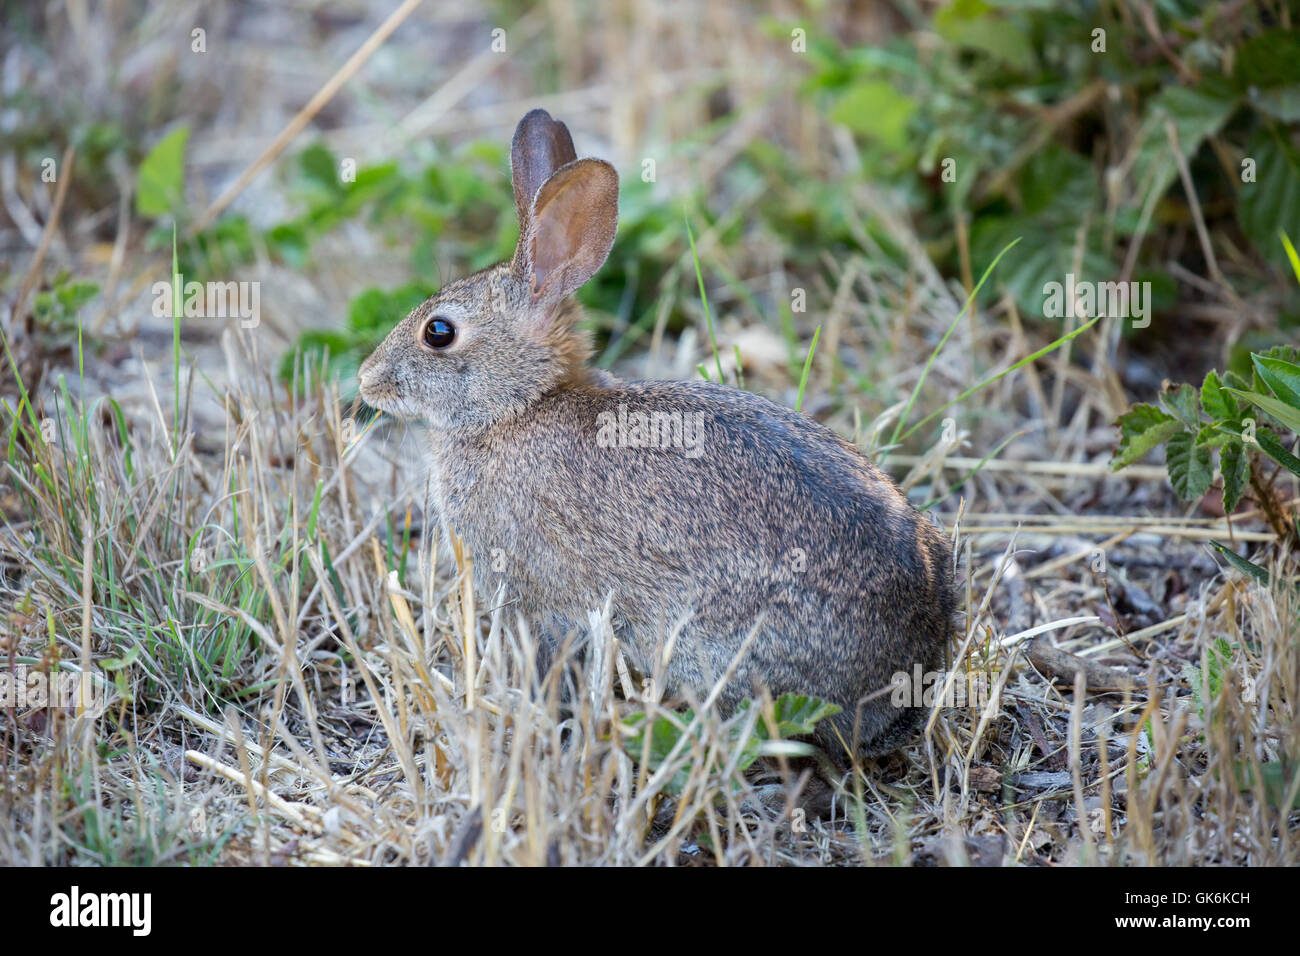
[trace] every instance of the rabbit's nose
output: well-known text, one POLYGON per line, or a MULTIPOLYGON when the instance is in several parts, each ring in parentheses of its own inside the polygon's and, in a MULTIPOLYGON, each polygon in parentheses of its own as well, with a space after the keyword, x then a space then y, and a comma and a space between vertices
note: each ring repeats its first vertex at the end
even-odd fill
POLYGON ((358 381, 363 398, 371 390, 375 383, 377 377, 376 372, 376 364, 374 360, 374 355, 372 354, 363 361, 358 370, 358 381))

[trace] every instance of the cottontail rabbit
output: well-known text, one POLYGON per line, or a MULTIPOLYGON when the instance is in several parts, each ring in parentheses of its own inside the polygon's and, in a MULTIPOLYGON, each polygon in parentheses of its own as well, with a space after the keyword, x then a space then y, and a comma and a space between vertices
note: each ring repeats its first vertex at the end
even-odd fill
POLYGON ((661 675, 666 689, 689 687, 703 693, 734 667, 719 701, 728 709, 764 684, 772 694, 799 691, 840 704, 843 713, 819 726, 818 742, 841 765, 853 751, 868 756, 892 751, 914 730, 920 709, 899 706, 889 689, 892 674, 938 670, 955 611, 949 543, 853 445, 799 413, 743 390, 706 382, 624 382, 585 365, 592 352, 573 295, 603 264, 615 239, 619 178, 609 162, 577 158, 567 127, 536 109, 521 120, 512 143, 513 188, 521 235, 513 259, 452 283, 405 318, 360 368, 361 394, 370 405, 400 417, 423 417, 432 427, 432 487, 442 519, 463 539, 475 561, 476 586, 490 594, 499 589, 542 634, 580 630, 611 594, 616 630, 629 660, 646 676, 661 675), (753 630, 747 653, 734 660, 753 630))

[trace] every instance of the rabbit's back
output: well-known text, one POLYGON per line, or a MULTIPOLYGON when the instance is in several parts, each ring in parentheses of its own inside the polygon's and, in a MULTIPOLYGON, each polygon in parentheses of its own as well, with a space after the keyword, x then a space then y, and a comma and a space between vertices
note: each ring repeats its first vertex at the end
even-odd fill
MULTIPOLYGON (((763 683, 774 693, 799 692, 823 696, 846 708, 839 731, 848 740, 858 698, 884 690, 895 672, 935 669, 953 616, 951 563, 945 539, 857 449, 817 422, 751 393, 708 383, 644 382, 623 384, 595 375, 584 384, 557 390, 520 417, 454 447, 444 442, 435 448, 445 517, 472 548, 481 585, 503 589, 525 614, 579 624, 612 593, 624 644, 646 674, 656 673, 656 653, 672 625, 686 622, 664 673, 671 685, 707 688, 726 670, 752 628, 759 628, 723 698, 732 704, 763 683)), ((907 716, 891 710, 887 691, 864 709, 857 737, 868 741, 907 716)))

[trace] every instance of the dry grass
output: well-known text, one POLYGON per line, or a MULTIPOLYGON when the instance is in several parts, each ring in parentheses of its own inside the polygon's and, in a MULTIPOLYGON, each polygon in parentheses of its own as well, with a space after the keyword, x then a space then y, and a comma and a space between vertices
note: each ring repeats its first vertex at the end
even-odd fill
MULTIPOLYGON (((25 409, 14 381, 4 385, 6 454, 0 473, 0 619, 8 665, 99 674, 106 709, 9 708, 0 744, 0 863, 633 864, 1289 864, 1300 862, 1295 829, 1300 749, 1300 609, 1285 565, 1271 591, 1219 571, 1204 550, 1208 536, 1261 544, 1272 538, 1256 515, 1214 520, 1180 513, 1158 469, 1109 476, 1110 421, 1127 402, 1114 367, 1115 329, 1081 340, 978 394, 952 413, 966 430, 917 455, 884 448, 885 403, 873 396, 829 402, 854 377, 906 398, 966 293, 940 278, 895 200, 864 187, 843 198, 863 252, 820 262, 808 291, 822 330, 804 408, 856 440, 938 508, 954 533, 966 604, 949 659, 988 698, 984 706, 935 706, 925 733, 900 753, 847 777, 831 820, 799 813, 799 775, 777 757, 761 776, 740 771, 741 748, 766 705, 726 720, 700 700, 688 742, 655 772, 625 746, 625 717, 676 713, 678 703, 643 699, 597 612, 590 654, 573 656, 572 708, 561 710, 557 677, 539 685, 526 628, 469 586, 468 557, 438 537, 418 461, 423 434, 384 425, 353 441, 347 407, 328 385, 287 391, 272 380, 277 330, 298 304, 337 318, 335 291, 385 255, 362 239, 340 274, 327 248, 317 265, 320 289, 264 261, 262 281, 283 306, 267 328, 186 343, 192 367, 172 375, 169 332, 141 350, 138 367, 99 370, 96 355, 54 357, 4 323, 17 368, 49 370, 25 409), (1132 685, 1118 692, 1051 682, 1027 654, 1036 635, 1132 685), (985 454, 1019 431, 1003 458, 948 494, 985 454), (756 788, 777 779, 788 786, 789 805, 768 810, 756 788), (876 252, 877 228, 909 256, 905 273, 876 252), (172 381, 183 381, 180 422, 173 418, 172 381), (44 417, 59 423, 51 441, 39 435, 44 417), (65 391, 53 386, 57 370, 73 373, 65 391)), ((853 145, 748 66, 766 41, 735 6, 706 4, 715 27, 736 41, 719 51, 645 4, 614 4, 604 31, 576 31, 574 4, 549 4, 563 93, 539 102, 606 131, 612 149, 627 157, 644 128, 669 141, 701 126, 717 83, 738 103, 762 104, 695 156, 701 182, 716 184, 738 221, 745 207, 724 179, 729 160, 752 137, 785 141, 811 164, 853 164, 853 145), (645 78, 637 87, 614 82, 611 63, 645 78), (650 92, 685 88, 668 106, 650 92)), ((793 278, 761 232, 724 245, 718 228, 696 237, 705 271, 733 278, 709 290, 724 358, 740 350, 748 386, 791 401, 795 387, 762 304, 783 297, 793 278)), ((925 381, 926 413, 1050 339, 1022 325, 1009 298, 963 322, 925 381)), ((505 128, 533 98, 516 77, 499 78, 501 95, 485 105, 470 101, 495 61, 471 59, 400 125, 408 136, 505 128)), ((675 342, 658 326, 627 372, 690 370, 709 350, 701 332, 675 342)), ((92 244, 80 226, 17 194, 40 212, 56 242, 25 237, 62 262, 87 264, 92 244)), ((100 269, 150 277, 150 259, 127 238, 100 269)), ((693 276, 684 264, 663 292, 691 308, 693 276)), ((124 278, 110 330, 141 301, 124 278)), ((214 105, 197 151, 225 137, 214 105)), ((251 164, 276 129, 241 152, 251 164)), ((351 112, 330 136, 346 139, 351 112)))

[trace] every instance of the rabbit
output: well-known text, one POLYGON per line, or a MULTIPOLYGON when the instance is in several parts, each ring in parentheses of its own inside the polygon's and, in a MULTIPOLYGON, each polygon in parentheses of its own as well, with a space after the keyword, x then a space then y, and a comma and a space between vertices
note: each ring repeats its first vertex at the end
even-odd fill
POLYGON ((665 693, 690 688, 702 698, 724 677, 717 701, 728 712, 760 688, 822 697, 843 710, 818 724, 815 741, 838 766, 895 750, 913 734, 923 710, 890 692, 894 674, 938 670, 954 623, 954 571, 949 542, 855 446, 805 415, 749 392, 713 382, 624 381, 586 364, 593 351, 573 295, 604 264, 615 238, 619 179, 613 165, 596 158, 578 159, 567 127, 539 108, 522 117, 511 148, 512 185, 521 236, 512 259, 449 284, 400 322, 359 368, 360 394, 368 405, 399 418, 423 418, 431 428, 431 490, 443 523, 461 538, 474 560, 475 587, 506 600, 550 642, 586 628, 589 611, 609 605, 625 658, 645 676, 660 677, 665 693))

